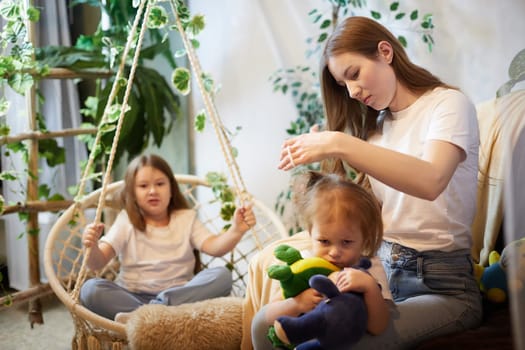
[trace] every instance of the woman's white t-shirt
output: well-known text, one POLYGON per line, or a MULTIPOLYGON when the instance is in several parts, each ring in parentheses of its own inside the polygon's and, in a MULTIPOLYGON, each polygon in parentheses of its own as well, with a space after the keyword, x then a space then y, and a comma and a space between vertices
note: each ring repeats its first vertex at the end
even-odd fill
MULTIPOLYGON (((435 250, 450 251, 461 249, 471 249, 471 228, 476 208, 479 138, 479 133, 475 108, 466 96, 458 90, 441 88, 437 88, 421 97, 405 110, 392 113, 392 118, 385 119, 382 132, 374 135, 369 139, 369 143, 416 157, 421 159, 427 140, 439 140, 449 142, 461 148, 467 157, 459 164, 446 189, 433 201, 416 198, 388 186, 370 177, 370 182, 374 193, 381 203, 384 226, 384 239, 421 251, 435 250)), ((416 171, 413 176, 418 177, 416 171)))
POLYGON ((131 291, 156 294, 168 288, 187 283, 193 276, 195 262, 194 249, 200 250, 202 244, 212 233, 198 220, 196 211, 189 209, 175 210, 171 215, 169 224, 164 227, 156 227, 147 225, 145 232, 140 231, 133 227, 125 210, 121 211, 107 233, 100 239, 112 246, 120 262, 120 271, 115 283, 131 291))

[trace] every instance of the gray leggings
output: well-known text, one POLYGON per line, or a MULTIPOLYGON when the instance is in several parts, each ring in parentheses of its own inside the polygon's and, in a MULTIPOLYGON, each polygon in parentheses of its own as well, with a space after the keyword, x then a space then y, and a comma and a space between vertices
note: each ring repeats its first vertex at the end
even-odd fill
POLYGON ((120 312, 130 312, 145 304, 152 304, 175 305, 203 300, 218 297, 227 296, 231 293, 232 285, 232 278, 231 271, 224 267, 214 267, 205 269, 199 272, 194 278, 184 285, 174 287, 163 291, 158 294, 138 293, 131 292, 112 281, 100 278, 94 278, 86 281, 81 288, 80 295, 80 300, 83 305, 90 310, 100 315, 109 319, 114 319, 115 315, 120 312))

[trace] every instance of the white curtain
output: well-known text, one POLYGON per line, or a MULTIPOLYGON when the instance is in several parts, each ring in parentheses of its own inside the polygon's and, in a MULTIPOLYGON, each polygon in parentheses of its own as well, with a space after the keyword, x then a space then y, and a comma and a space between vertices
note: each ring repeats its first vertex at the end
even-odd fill
MULTIPOLYGON (((74 81, 70 80, 42 80, 39 85, 39 89, 45 101, 39 110, 45 118, 48 130, 53 131, 79 127, 80 123, 79 105, 77 91, 74 81)), ((26 230, 25 224, 21 222, 15 213, 1 217, 4 221, 5 250, 9 272, 10 287, 22 290, 29 288, 28 253, 26 236, 18 238, 19 234, 26 230)), ((68 187, 77 184, 80 177, 80 161, 86 159, 85 145, 70 137, 56 139, 59 145, 66 148, 66 164, 50 169, 44 161, 40 162, 39 184, 48 184, 52 193, 60 193, 71 199, 67 192, 68 187)), ((58 45, 71 46, 68 8, 65 0, 40 0, 34 2, 34 6, 41 10, 41 17, 36 26, 37 40, 35 46, 58 45)), ((18 95, 12 91, 6 91, 7 97, 11 103, 10 111, 7 117, 7 122, 11 129, 11 135, 29 131, 28 119, 24 97, 18 95)), ((43 249, 47 235, 56 218, 56 214, 46 213, 39 213, 40 233, 39 237, 41 266, 40 271, 43 283, 46 279, 43 268, 43 249)), ((5 201, 24 201, 20 194, 21 190, 17 183, 5 182, 3 186, 5 201)), ((13 168, 21 171, 26 167, 25 163, 19 158, 14 157, 6 158, 2 151, 2 165, 4 169, 13 168)), ((27 180, 21 179, 20 185, 25 186, 27 180)))

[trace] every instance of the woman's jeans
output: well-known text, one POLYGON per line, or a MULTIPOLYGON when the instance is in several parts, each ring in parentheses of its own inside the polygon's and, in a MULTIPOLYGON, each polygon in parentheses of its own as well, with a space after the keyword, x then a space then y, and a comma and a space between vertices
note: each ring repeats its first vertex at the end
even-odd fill
POLYGON ((81 288, 80 295, 80 300, 83 305, 90 310, 102 316, 113 320, 116 314, 120 312, 130 312, 145 304, 152 304, 175 305, 203 300, 217 297, 228 296, 232 288, 232 278, 231 271, 224 267, 205 268, 196 275, 193 279, 184 285, 173 287, 163 291, 158 294, 138 293, 134 293, 121 287, 112 281, 100 278, 94 278, 86 281, 81 288))
POLYGON ((389 282, 390 289, 396 304, 391 313, 391 321, 386 331, 378 336, 366 335, 353 349, 409 349, 414 347, 424 340, 443 335, 478 327, 482 318, 482 310, 481 295, 478 284, 473 275, 473 263, 470 250, 460 250, 452 252, 428 251, 420 253, 414 250, 394 243, 384 242, 378 253, 383 263, 389 282))
MULTIPOLYGON (((378 252, 384 266, 395 303, 391 308, 389 325, 383 333, 375 336, 366 334, 351 350, 360 349, 412 349, 424 340, 443 335, 478 327, 482 317, 481 296, 478 285, 473 275, 473 264, 469 250, 449 252, 432 251, 420 252, 396 244, 384 242, 378 252)), ((264 307, 256 315, 252 323, 252 338, 256 350, 272 348, 271 343, 264 338, 269 326, 264 315, 264 307)))

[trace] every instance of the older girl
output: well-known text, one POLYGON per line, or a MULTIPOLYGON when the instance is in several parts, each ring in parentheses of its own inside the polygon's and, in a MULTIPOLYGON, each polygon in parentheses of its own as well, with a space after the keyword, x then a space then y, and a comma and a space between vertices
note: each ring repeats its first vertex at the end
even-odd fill
POLYGON ((136 158, 129 165, 125 175, 122 196, 124 207, 107 233, 99 240, 104 224, 88 225, 82 237, 84 246, 91 249, 87 266, 94 270, 104 267, 113 257, 118 256, 121 265, 119 274, 115 282, 100 278, 90 279, 82 286, 80 297, 82 303, 91 310, 111 320, 118 314, 117 321, 125 321, 127 312, 131 312, 143 304, 151 303, 174 305, 228 295, 232 287, 231 271, 224 267, 217 267, 205 269, 194 276, 195 257, 193 251, 196 249, 213 256, 221 256, 233 249, 247 230, 256 223, 251 207, 238 208, 235 212, 233 222, 227 231, 219 235, 212 234, 198 219, 195 211, 189 208, 172 172, 165 160, 155 155, 144 155, 136 158))

